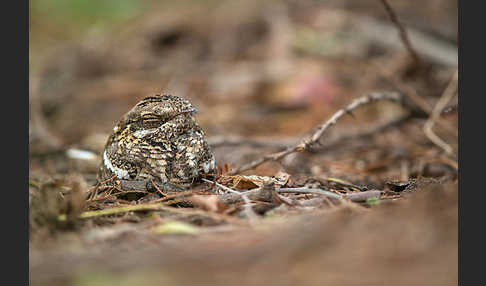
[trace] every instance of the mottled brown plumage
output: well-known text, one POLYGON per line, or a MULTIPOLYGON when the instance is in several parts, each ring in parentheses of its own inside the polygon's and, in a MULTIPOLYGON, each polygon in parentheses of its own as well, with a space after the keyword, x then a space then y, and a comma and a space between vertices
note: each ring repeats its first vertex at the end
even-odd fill
POLYGON ((106 144, 98 175, 98 181, 106 180, 116 175, 117 179, 134 180, 152 180, 169 189, 185 189, 189 187, 200 178, 202 173, 212 173, 216 170, 214 157, 205 139, 204 132, 195 120, 193 114, 198 111, 188 100, 172 95, 153 95, 145 98, 137 104, 119 120, 106 144))

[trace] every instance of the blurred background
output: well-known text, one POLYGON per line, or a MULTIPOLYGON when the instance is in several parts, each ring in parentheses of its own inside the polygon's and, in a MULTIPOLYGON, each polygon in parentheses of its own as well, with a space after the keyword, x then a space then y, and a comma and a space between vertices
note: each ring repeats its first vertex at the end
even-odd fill
MULTIPOLYGON (((81 175, 90 187, 96 183, 96 174, 104 144, 120 117, 142 98, 157 93, 166 93, 188 98, 198 109, 197 120, 205 131, 219 166, 232 169, 293 144, 354 99, 374 91, 417 92, 432 108, 444 92, 457 68, 458 24, 457 0, 394 0, 389 2, 408 32, 413 46, 427 67, 425 73, 417 71, 381 1, 327 0, 246 1, 196 0, 166 1, 140 0, 30 0, 29 65, 29 198, 37 196, 40 183, 77 173, 81 175)), ((330 268, 329 282, 347 282, 365 277, 373 285, 380 284, 376 277, 396 278, 394 285, 457 285, 457 212, 457 201, 449 195, 447 206, 429 205, 421 200, 402 209, 402 217, 411 220, 387 229, 388 240, 374 224, 393 214, 385 211, 368 218, 363 224, 346 224, 350 233, 340 232, 343 217, 339 214, 327 219, 320 228, 297 229, 298 234, 319 229, 314 238, 295 239, 295 253, 286 248, 286 241, 275 242, 278 248, 286 250, 261 262, 275 267, 272 277, 282 285, 292 285, 306 277, 319 285, 321 277, 311 275, 330 268), (305 251, 330 241, 338 245, 327 259, 305 251), (278 263, 288 262, 291 256, 300 257, 303 261, 292 273, 278 263), (348 267, 359 270, 365 264, 369 271, 350 278, 340 271, 348 267), (389 257, 386 263, 372 264, 377 257, 389 257), (350 248, 368 229, 361 245, 350 248), (403 273, 414 260, 414 273, 403 273), (294 279, 286 280, 278 274, 287 273, 294 279), (329 239, 327 230, 340 234, 329 239), (398 239, 402 249, 393 248, 398 239)), ((382 189, 386 181, 426 177, 436 178, 457 177, 457 164, 423 134, 424 119, 417 119, 375 135, 356 138, 352 135, 401 118, 407 111, 392 103, 380 103, 357 110, 353 116, 345 116, 326 134, 321 151, 293 154, 278 163, 269 162, 243 174, 272 176, 281 171, 307 180, 311 178, 334 177, 382 189)), ((31 225, 31 248, 34 284, 53 285, 51 278, 78 270, 67 265, 115 265, 113 269, 140 269, 160 263, 165 267, 174 266, 186 283, 199 276, 184 275, 183 258, 176 250, 160 248, 159 258, 167 254, 178 258, 180 264, 155 259, 148 250, 136 261, 122 256, 136 242, 138 247, 161 246, 150 237, 134 234, 85 245, 70 236, 49 247, 42 246, 47 235, 37 235, 35 225, 31 225), (83 261, 86 249, 99 253, 111 253, 106 259, 83 261)), ((224 250, 212 241, 190 250, 210 249, 186 266, 200 268, 208 258, 219 266, 204 266, 199 274, 207 278, 201 285, 213 285, 209 276, 236 259, 232 272, 220 274, 221 281, 245 269, 252 257, 246 256, 245 246, 253 250, 247 255, 276 254, 273 239, 228 235, 224 250), (243 248, 231 252, 233 256, 224 255, 237 240, 243 248), (262 249, 251 248, 263 241, 262 249)), ((457 152, 457 112, 444 115, 450 128, 435 128, 436 133, 457 152)), ((79 280, 77 285, 131 285, 120 280, 98 276, 79 280)), ((127 281, 138 283, 148 278, 138 272, 133 276, 127 271, 127 281)), ((171 285, 184 285, 183 280, 167 280, 163 275, 156 278, 171 285)), ((293 229, 283 233, 281 237, 296 237, 293 229)), ((235 281, 239 285, 251 284, 251 280, 235 281)), ((189 243, 189 239, 177 239, 180 244, 189 243)))
MULTIPOLYGON (((169 93, 190 99, 199 110, 198 119, 209 137, 240 136, 246 138, 274 136, 284 144, 292 143, 354 98, 375 90, 397 90, 382 73, 394 74, 401 82, 411 86, 432 103, 441 95, 457 66, 457 2, 452 0, 416 1, 393 1, 393 8, 408 30, 415 48, 425 61, 434 66, 428 77, 412 76, 407 69, 407 54, 396 29, 391 23, 381 1, 200 1, 72 0, 31 0, 30 5, 30 146, 31 158, 57 150, 73 147, 86 149, 99 153, 117 120, 143 97, 156 93, 169 93)), ((356 120, 347 118, 337 130, 359 129, 370 120, 388 120, 401 112, 393 106, 372 107, 356 120)), ((217 162, 233 165, 252 158, 251 151, 230 153, 223 147, 217 162), (251 157, 240 158, 243 153, 251 157)), ((66 172, 70 166, 61 166, 55 163, 45 170, 66 172)))

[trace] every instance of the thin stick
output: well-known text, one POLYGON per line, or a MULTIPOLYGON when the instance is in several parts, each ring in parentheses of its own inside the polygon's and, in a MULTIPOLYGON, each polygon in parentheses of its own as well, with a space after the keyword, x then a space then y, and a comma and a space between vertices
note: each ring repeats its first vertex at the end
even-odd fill
MULTIPOLYGON (((80 219, 84 219, 108 215, 119 214, 134 211, 165 211, 185 215, 198 215, 215 219, 219 220, 228 221, 235 223, 242 224, 237 220, 233 219, 233 218, 218 214, 210 213, 203 211, 197 210, 185 209, 170 207, 169 205, 173 204, 173 201, 166 203, 148 204, 132 205, 112 208, 94 211, 89 211, 81 213, 79 217, 80 219)), ((58 220, 62 221, 66 221, 66 215, 63 214, 58 216, 58 220)))
POLYGON ((435 106, 429 118, 425 124, 423 129, 425 134, 429 140, 442 149, 449 155, 453 155, 453 151, 452 147, 440 138, 432 129, 436 121, 439 117, 441 112, 450 101, 457 94, 458 84, 458 71, 456 70, 450 82, 435 106))
POLYGON ((243 193, 233 190, 232 189, 221 184, 214 181, 211 181, 207 179, 203 178, 201 178, 202 181, 213 184, 228 192, 237 194, 242 195, 243 195, 243 193))
POLYGON ((381 0, 381 2, 385 8, 386 11, 389 16, 391 21, 396 26, 399 31, 400 39, 401 37, 402 42, 411 56, 414 61, 416 65, 420 67, 423 66, 422 61, 418 54, 413 47, 411 43, 407 32, 403 25, 399 20, 396 14, 387 0, 381 0))
POLYGON ((116 175, 114 175, 108 179, 105 180, 97 183, 96 185, 88 189, 87 193, 90 198, 87 200, 91 200, 94 198, 98 195, 98 191, 100 188, 101 186, 103 189, 108 188, 112 187, 110 186, 103 186, 103 185, 116 178, 116 175))
POLYGON ((330 198, 339 199, 343 198, 343 196, 326 190, 310 188, 303 187, 301 188, 282 188, 274 190, 278 193, 310 193, 323 195, 330 198))
POLYGON ((101 197, 97 197, 95 196, 86 201, 88 202, 99 201, 100 201, 111 198, 113 198, 112 194, 111 194, 115 188, 111 186, 104 186, 108 189, 109 189, 108 193, 101 197))
POLYGON ((328 129, 336 124, 338 119, 347 114, 351 114, 351 112, 361 106, 369 104, 377 101, 384 100, 401 103, 403 98, 401 94, 393 92, 381 93, 375 92, 356 99, 346 107, 338 111, 328 120, 319 126, 315 132, 309 137, 303 138, 297 145, 290 147, 283 151, 267 155, 248 164, 242 166, 230 172, 232 175, 242 171, 252 169, 270 160, 277 161, 292 153, 305 151, 310 149, 313 145, 317 144, 320 139, 328 129))
MULTIPOLYGON (((84 212, 80 214, 79 218, 88 218, 106 215, 109 215, 123 213, 133 211, 156 210, 168 210, 172 211, 176 208, 168 207, 166 204, 160 203, 156 204, 149 204, 133 205, 113 208, 94 211, 90 211, 84 212)), ((59 218, 61 221, 65 219, 65 215, 60 215, 59 218)))
MULTIPOLYGON (((408 114, 378 126, 373 126, 372 128, 360 131, 353 134, 342 135, 334 139, 329 143, 308 151, 323 153, 344 146, 347 142, 370 138, 374 135, 385 132, 391 129, 396 129, 412 120, 416 118, 413 114, 408 114)), ((210 144, 212 148, 224 145, 225 144, 233 145, 244 144, 249 144, 255 147, 277 147, 282 150, 289 147, 294 143, 295 145, 295 140, 285 143, 269 140, 265 142, 259 141, 258 145, 252 145, 252 141, 237 137, 233 137, 228 141, 219 138, 213 141, 218 143, 214 145, 210 144)))
MULTIPOLYGON (((378 74, 385 80, 386 80, 409 99, 411 107, 418 108, 414 110, 415 112, 415 117, 424 117, 428 118, 432 113, 433 109, 425 99, 420 96, 416 90, 412 87, 408 85, 402 83, 400 79, 395 75, 383 69, 377 65, 373 65, 378 74), (421 111, 423 114, 416 113, 421 111)), ((436 123, 450 133, 457 137, 458 135, 457 130, 453 128, 445 122, 439 118, 437 118, 436 123)), ((403 101, 406 103, 408 101, 403 101)))
POLYGON ((258 217, 254 211, 253 212, 252 205, 253 205, 247 196, 248 195, 242 194, 241 196, 244 202, 244 207, 243 205, 245 215, 248 217, 250 224, 252 224, 258 217))
POLYGON ((152 178, 151 182, 152 184, 155 188, 162 196, 167 197, 167 196, 168 195, 163 192, 162 191, 157 185, 152 178))
POLYGON ((244 202, 244 211, 246 215, 250 220, 250 223, 259 217, 255 214, 255 213, 252 208, 251 209, 252 204, 247 195, 248 194, 243 193, 233 190, 230 188, 216 182, 211 181, 204 178, 201 179, 204 181, 210 183, 212 183, 224 190, 228 192, 240 195, 244 202))

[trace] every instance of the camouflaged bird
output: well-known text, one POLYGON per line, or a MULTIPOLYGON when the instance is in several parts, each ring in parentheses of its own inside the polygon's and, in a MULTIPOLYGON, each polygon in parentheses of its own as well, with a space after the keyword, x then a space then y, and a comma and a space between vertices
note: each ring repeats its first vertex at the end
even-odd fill
POLYGON ((198 111, 188 100, 172 95, 153 95, 145 98, 138 103, 119 120, 118 124, 114 127, 114 131, 108 139, 102 156, 102 160, 98 174, 98 181, 108 180, 116 175, 117 179, 132 180, 154 180, 158 185, 170 190, 177 190, 186 189, 199 179, 203 173, 215 173, 215 159, 205 139, 205 134, 192 115, 198 111))

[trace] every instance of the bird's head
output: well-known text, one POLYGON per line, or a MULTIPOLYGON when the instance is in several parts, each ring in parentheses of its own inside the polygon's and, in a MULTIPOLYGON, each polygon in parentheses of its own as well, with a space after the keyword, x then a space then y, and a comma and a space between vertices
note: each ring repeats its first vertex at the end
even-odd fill
POLYGON ((197 109, 186 99, 172 95, 153 95, 143 99, 132 108, 129 112, 125 114, 121 121, 127 124, 131 124, 145 128, 153 128, 161 125, 173 119, 178 116, 187 116, 192 117, 194 113, 197 113, 197 109))

